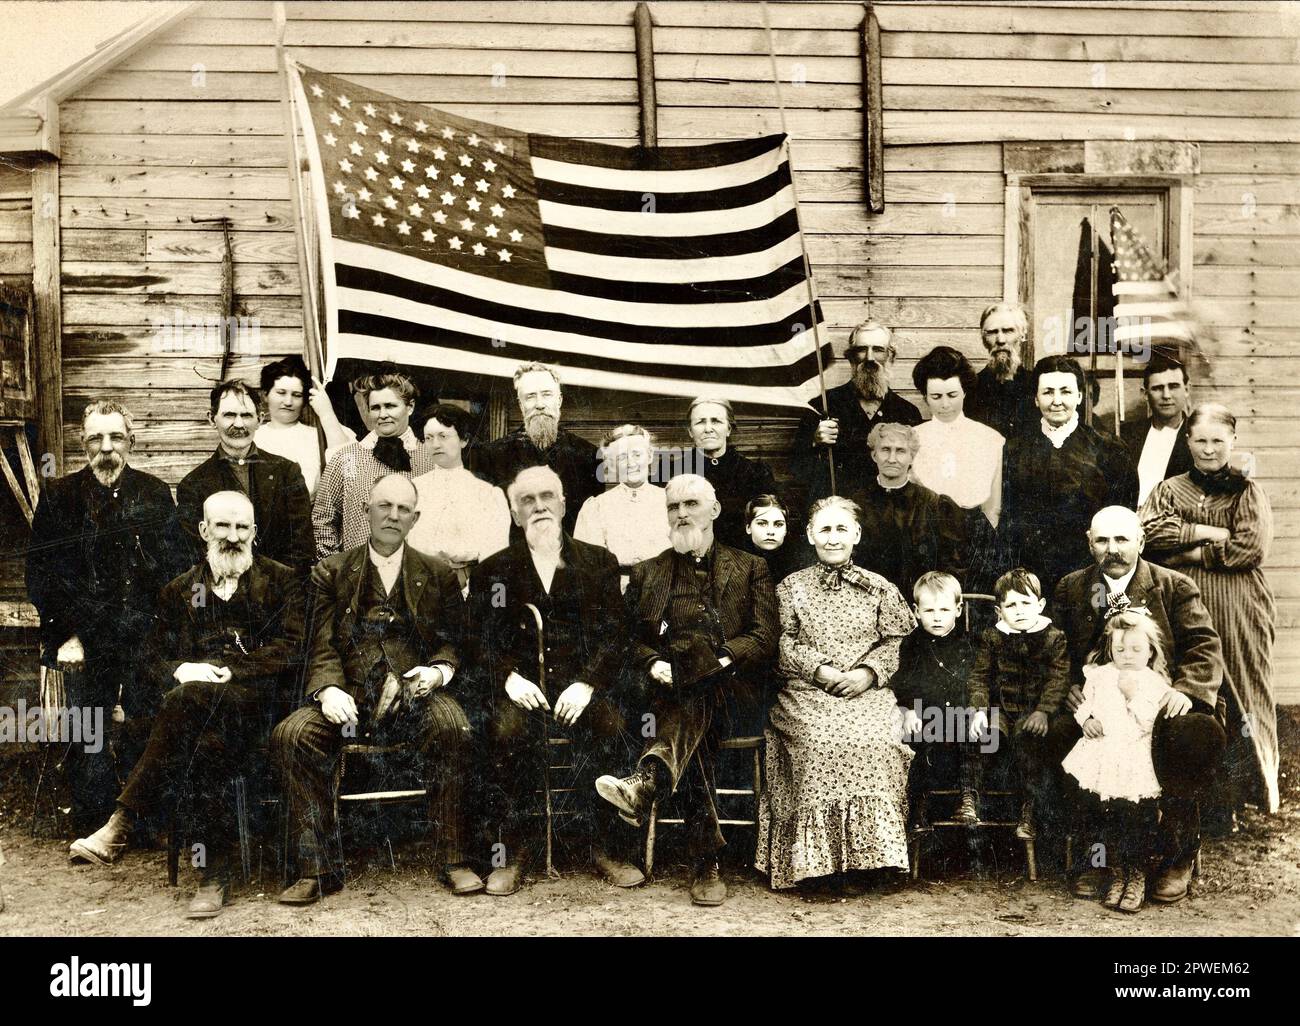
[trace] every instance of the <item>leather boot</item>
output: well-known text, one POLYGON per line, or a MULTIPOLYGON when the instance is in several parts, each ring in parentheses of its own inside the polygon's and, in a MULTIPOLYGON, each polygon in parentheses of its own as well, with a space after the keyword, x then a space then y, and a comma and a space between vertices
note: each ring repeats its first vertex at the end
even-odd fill
POLYGON ((118 806, 105 824, 88 837, 75 840, 69 847, 70 860, 81 860, 102 865, 110 865, 116 862, 126 847, 132 819, 124 806, 118 806))
POLYGON ((617 808, 622 819, 634 826, 639 827, 644 823, 655 797, 656 781, 653 766, 644 765, 625 778, 618 778, 611 775, 603 775, 596 780, 595 785, 598 794, 617 808))
POLYGON ((720 874, 719 865, 715 857, 706 857, 697 863, 690 891, 693 904, 704 906, 719 906, 724 902, 727 895, 727 887, 720 874))

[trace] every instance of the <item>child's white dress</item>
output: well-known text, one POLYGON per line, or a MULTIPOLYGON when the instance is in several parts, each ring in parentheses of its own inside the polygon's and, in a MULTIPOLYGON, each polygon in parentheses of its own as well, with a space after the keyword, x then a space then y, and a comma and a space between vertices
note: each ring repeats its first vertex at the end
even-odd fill
POLYGON ((1164 678, 1148 667, 1133 672, 1138 678, 1133 699, 1127 703, 1118 683, 1120 672, 1113 664, 1084 665, 1083 701, 1074 715, 1081 727, 1089 717, 1098 719, 1105 734, 1097 739, 1082 737, 1063 761, 1062 768, 1077 779, 1081 787, 1104 799, 1122 798, 1134 801, 1161 795, 1152 759, 1152 731, 1162 698, 1171 688, 1164 678))

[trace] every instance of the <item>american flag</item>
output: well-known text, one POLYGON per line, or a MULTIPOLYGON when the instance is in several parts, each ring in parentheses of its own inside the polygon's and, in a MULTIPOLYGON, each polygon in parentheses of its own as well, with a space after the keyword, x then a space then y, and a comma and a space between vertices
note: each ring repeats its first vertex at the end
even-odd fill
POLYGON ((343 357, 509 377, 522 361, 558 363, 566 385, 680 396, 709 392, 747 403, 804 407, 818 394, 816 349, 785 135, 685 147, 623 147, 515 131, 406 102, 290 62, 293 93, 310 160, 325 309, 326 377, 343 357))
POLYGON ((1195 324, 1182 300, 1175 282, 1162 261, 1154 257, 1148 247, 1117 207, 1110 207, 1110 214, 1115 276, 1113 291, 1115 296, 1116 342, 1130 344, 1125 348, 1133 348, 1133 343, 1148 339, 1151 348, 1182 362, 1186 360, 1186 350, 1195 349, 1195 324))

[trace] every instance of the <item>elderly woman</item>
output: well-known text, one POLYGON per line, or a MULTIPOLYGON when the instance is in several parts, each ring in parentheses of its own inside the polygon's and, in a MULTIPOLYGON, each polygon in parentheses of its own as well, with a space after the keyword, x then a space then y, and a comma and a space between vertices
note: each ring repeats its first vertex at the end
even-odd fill
POLYGON ((859 542, 854 556, 859 564, 888 579, 902 594, 910 594, 917 579, 924 573, 938 569, 966 581, 969 562, 967 516, 953 500, 911 479, 909 474, 920 444, 915 427, 901 424, 877 424, 868 435, 869 449, 878 474, 851 495, 873 528, 859 542))
POLYGON ((781 623, 778 665, 784 684, 771 711, 766 732, 768 781, 760 803, 756 868, 769 873, 772 888, 789 888, 802 880, 854 870, 907 869, 907 783, 912 751, 901 740, 901 719, 889 682, 898 668, 899 646, 917 624, 898 590, 886 580, 853 564, 852 552, 862 534, 860 508, 848 499, 832 495, 812 505, 807 534, 820 563, 788 576, 777 588, 781 623))
POLYGON ((976 375, 965 355, 952 348, 939 345, 920 359, 913 368, 913 382, 928 406, 932 419, 915 428, 920 446, 912 465, 912 474, 915 480, 936 492, 949 497, 966 510, 979 508, 991 526, 996 528, 1001 505, 1001 473, 1004 439, 999 432, 964 415, 964 403, 975 387, 976 375))
POLYGON ((695 399, 688 408, 687 423, 693 446, 674 461, 670 477, 682 473, 693 473, 703 476, 713 485, 722 511, 715 523, 716 538, 721 543, 740 549, 745 547, 746 532, 743 521, 745 506, 754 496, 776 492, 772 470, 760 460, 745 456, 729 443, 735 428, 735 417, 730 402, 723 398, 703 396, 695 399))
POLYGON ((1225 666, 1223 694, 1229 703, 1229 746, 1224 759, 1233 779, 1223 799, 1234 812, 1240 801, 1250 800, 1275 813, 1279 802, 1278 773, 1279 757, 1272 660, 1276 615, 1274 596, 1261 568, 1272 540, 1272 510, 1262 488, 1228 466, 1236 439, 1234 415, 1220 404, 1200 404, 1189 416, 1186 430, 1194 468, 1157 484, 1140 510, 1148 556, 1193 578, 1222 642, 1225 666))
POLYGON ((649 483, 650 471, 654 457, 654 439, 645 428, 625 423, 611 430, 601 442, 602 480, 615 483, 601 494, 587 499, 580 509, 574 533, 575 539, 606 548, 614 554, 623 569, 623 587, 626 591, 628 568, 670 548, 665 488, 649 483))
POLYGON ((341 447, 356 440, 355 432, 340 423, 323 388, 315 386, 305 363, 300 356, 291 356, 264 366, 260 376, 260 386, 266 418, 253 437, 258 449, 295 461, 301 467, 308 494, 314 496, 322 468, 321 450, 317 429, 302 420, 305 407, 309 403, 325 435, 326 461, 341 447))

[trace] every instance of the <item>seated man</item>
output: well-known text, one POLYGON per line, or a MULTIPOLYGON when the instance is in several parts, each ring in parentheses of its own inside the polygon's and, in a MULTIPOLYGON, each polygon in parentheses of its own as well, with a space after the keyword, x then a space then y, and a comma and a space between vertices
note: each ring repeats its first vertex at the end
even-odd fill
POLYGON ((307 702, 275 727, 270 752, 285 781, 300 878, 280 894, 281 903, 309 905, 343 887, 341 853, 328 849, 328 839, 336 837, 334 775, 344 745, 366 736, 377 745, 411 741, 419 748, 424 780, 430 796, 430 830, 440 829, 445 879, 457 895, 483 890, 482 880, 464 864, 460 788, 466 777, 470 732, 466 714, 449 689, 459 663, 464 616, 463 601, 455 575, 447 565, 404 544, 418 516, 416 488, 402 473, 383 475, 372 487, 366 508, 370 541, 323 559, 312 571, 312 610, 306 674, 307 702))
POLYGON ((232 782, 270 733, 286 674, 299 659, 303 637, 302 588, 296 573, 280 563, 252 553, 255 528, 253 506, 242 493, 223 490, 206 498, 199 530, 207 546, 206 559, 162 588, 155 627, 140 665, 158 691, 166 690, 144 751, 117 800, 117 808, 106 824, 92 835, 72 842, 72 858, 109 865, 124 851, 132 817, 172 800, 183 784, 192 795, 195 814, 191 839, 204 845, 206 857, 198 890, 187 911, 191 919, 217 916, 223 906, 235 826, 232 782))
MULTIPOLYGON (((1158 903, 1174 903, 1186 896, 1200 840, 1198 797, 1214 777, 1226 744, 1219 694, 1224 668, 1221 644, 1195 583, 1188 576, 1141 559, 1145 541, 1138 515, 1131 509, 1112 505, 1095 513, 1086 536, 1096 565, 1065 575, 1056 588, 1052 609, 1067 638, 1073 685, 1067 701, 1071 711, 1082 701, 1082 667, 1100 637, 1110 614, 1133 607, 1145 608, 1157 626, 1174 688, 1165 696, 1151 737, 1155 772, 1161 787, 1160 810, 1161 857, 1149 898, 1158 903)), ((1048 746, 1062 759, 1082 734, 1073 716, 1062 715, 1052 723, 1048 746)), ((1086 845, 1077 845, 1074 891, 1080 897, 1096 897, 1100 874, 1083 863, 1088 854, 1086 845)))
POLYGON ((767 564, 759 557, 714 542, 713 525, 721 510, 712 485, 700 475, 682 474, 668 481, 667 503, 672 549, 634 566, 625 599, 634 618, 630 670, 645 689, 654 724, 654 737, 642 752, 635 771, 628 777, 601 776, 595 784, 599 794, 618 808, 626 820, 640 826, 655 799, 679 790, 695 870, 690 896, 697 905, 720 905, 727 895, 716 857, 724 843, 714 799, 718 745, 731 734, 729 696, 740 713, 757 701, 760 677, 776 657, 779 629, 776 599, 767 564))
POLYGON ((610 856, 603 844, 616 826, 614 813, 595 798, 589 768, 626 755, 622 714, 609 696, 622 665, 627 633, 616 557, 604 548, 577 541, 563 531, 565 499, 561 477, 547 466, 522 469, 506 487, 513 519, 523 536, 477 565, 470 578, 470 618, 479 632, 476 668, 486 679, 486 707, 492 770, 492 793, 485 824, 495 843, 503 843, 506 861, 488 876, 487 893, 502 896, 516 892, 537 841, 527 828, 527 819, 538 811, 546 752, 542 733, 570 738, 576 776, 563 823, 590 851, 595 868, 614 886, 635 887, 645 880, 640 870, 610 856), (535 605, 542 614, 545 632, 546 691, 541 689, 535 623, 525 604, 535 605))

